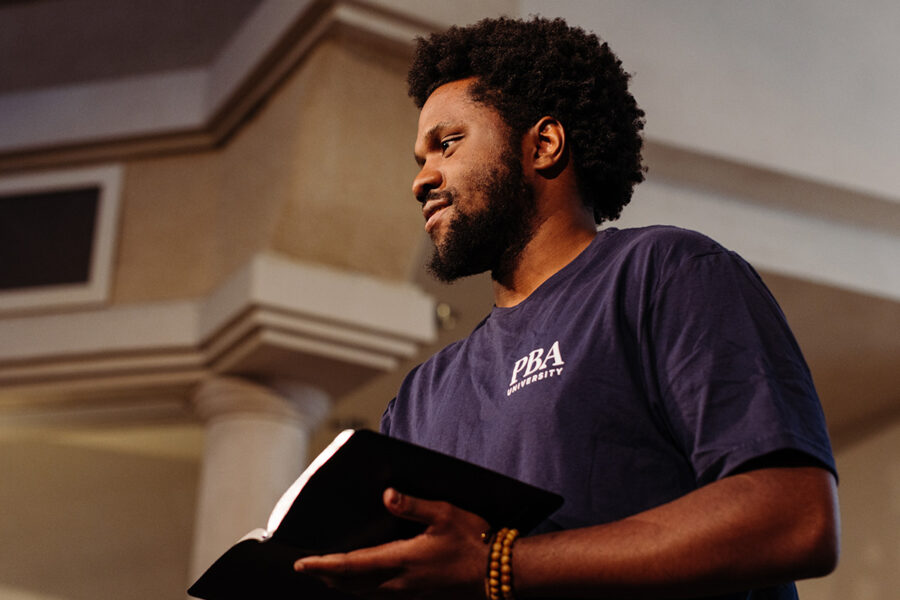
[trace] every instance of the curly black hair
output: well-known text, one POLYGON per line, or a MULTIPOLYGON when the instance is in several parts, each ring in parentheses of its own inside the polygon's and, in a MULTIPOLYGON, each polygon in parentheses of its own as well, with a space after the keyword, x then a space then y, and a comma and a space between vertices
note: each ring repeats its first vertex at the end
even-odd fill
POLYGON ((618 218, 623 207, 630 201, 634 186, 644 180, 641 154, 644 114, 628 90, 629 75, 605 42, 577 27, 571 27, 561 19, 534 18, 528 21, 503 18, 483 20, 474 25, 454 28, 419 39, 408 77, 409 93, 420 109, 435 89, 448 82, 473 77, 477 78, 470 91, 473 99, 496 109, 515 135, 520 137, 543 116, 551 116, 561 122, 566 132, 579 190, 586 204, 592 208, 597 223, 618 218))

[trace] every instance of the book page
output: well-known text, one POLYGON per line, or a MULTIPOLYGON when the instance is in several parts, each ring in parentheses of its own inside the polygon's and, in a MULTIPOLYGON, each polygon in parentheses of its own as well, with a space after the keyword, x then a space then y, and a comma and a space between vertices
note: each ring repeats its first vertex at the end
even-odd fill
POLYGON ((284 493, 275 506, 269 518, 265 537, 270 536, 277 528, 306 483, 316 471, 332 457, 356 431, 349 429, 341 432, 309 465, 300 476, 284 493))
POLYGON ((253 539, 259 541, 263 541, 269 537, 269 533, 264 529, 260 528, 256 528, 245 535, 236 543, 239 543, 249 539, 253 539))

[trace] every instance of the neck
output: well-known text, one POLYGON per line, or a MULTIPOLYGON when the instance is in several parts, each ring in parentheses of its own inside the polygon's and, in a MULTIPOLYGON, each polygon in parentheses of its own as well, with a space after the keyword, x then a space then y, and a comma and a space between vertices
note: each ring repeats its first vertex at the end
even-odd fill
POLYGON ((583 211, 574 219, 570 213, 553 215, 547 217, 536 226, 534 235, 522 251, 514 268, 502 278, 493 280, 494 304, 499 307, 512 307, 523 301, 543 283, 573 260, 589 245, 596 235, 596 227, 590 212, 583 211))

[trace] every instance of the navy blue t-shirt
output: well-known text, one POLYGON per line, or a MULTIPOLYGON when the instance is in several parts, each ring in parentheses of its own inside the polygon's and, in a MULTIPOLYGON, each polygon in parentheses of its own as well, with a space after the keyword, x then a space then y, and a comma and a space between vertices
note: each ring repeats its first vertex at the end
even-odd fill
MULTIPOLYGON (((669 226, 626 230, 604 229, 583 252, 515 307, 495 307, 467 338, 452 344, 412 371, 385 412, 381 427, 385 433, 459 457, 561 494, 566 502, 539 530, 567 529, 611 522, 657 506, 730 474, 749 461, 782 450, 800 451, 831 471, 835 470, 824 419, 808 368, 780 310, 754 270, 744 260, 703 235, 669 226)), ((791 585, 733 598, 794 598, 796 593, 791 585)))

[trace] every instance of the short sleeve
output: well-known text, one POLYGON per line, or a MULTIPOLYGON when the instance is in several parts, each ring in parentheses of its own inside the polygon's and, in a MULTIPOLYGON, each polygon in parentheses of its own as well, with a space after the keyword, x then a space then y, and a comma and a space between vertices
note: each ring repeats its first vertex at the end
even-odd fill
POLYGON ((380 432, 386 435, 390 435, 391 416, 394 405, 396 401, 396 397, 394 397, 388 404, 383 413, 381 418, 380 425, 380 432))
POLYGON ((778 305, 752 267, 736 255, 724 250, 702 254, 685 260, 659 281, 647 309, 644 358, 654 398, 675 440, 692 464, 699 485, 730 475, 744 463, 784 449, 805 453, 834 473, 835 468, 823 414, 808 367, 778 305))

